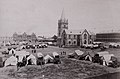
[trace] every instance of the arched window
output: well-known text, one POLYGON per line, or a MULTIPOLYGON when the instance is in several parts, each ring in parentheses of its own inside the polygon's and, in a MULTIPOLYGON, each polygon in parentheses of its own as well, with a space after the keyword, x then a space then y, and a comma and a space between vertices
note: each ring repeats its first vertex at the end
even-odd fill
POLYGON ((87 34, 84 34, 84 39, 87 39, 87 34))
POLYGON ((88 42, 85 40, 84 43, 85 44, 88 42))
POLYGON ((71 41, 69 41, 69 44, 71 44, 71 41))
POLYGON ((76 44, 76 41, 74 41, 74 44, 76 44))

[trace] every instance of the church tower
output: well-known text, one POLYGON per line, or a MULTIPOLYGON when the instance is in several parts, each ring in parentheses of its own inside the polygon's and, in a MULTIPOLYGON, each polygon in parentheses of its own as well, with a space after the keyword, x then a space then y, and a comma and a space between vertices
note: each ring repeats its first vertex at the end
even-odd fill
POLYGON ((65 29, 68 29, 68 19, 65 18, 65 14, 63 9, 60 20, 58 20, 58 37, 62 38, 61 37, 62 33, 65 29))

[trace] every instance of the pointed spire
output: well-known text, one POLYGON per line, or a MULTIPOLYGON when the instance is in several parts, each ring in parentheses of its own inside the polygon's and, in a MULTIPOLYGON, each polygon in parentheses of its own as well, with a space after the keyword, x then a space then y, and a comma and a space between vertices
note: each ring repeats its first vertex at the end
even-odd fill
POLYGON ((63 8, 61 16, 61 20, 65 20, 65 15, 64 10, 63 8))

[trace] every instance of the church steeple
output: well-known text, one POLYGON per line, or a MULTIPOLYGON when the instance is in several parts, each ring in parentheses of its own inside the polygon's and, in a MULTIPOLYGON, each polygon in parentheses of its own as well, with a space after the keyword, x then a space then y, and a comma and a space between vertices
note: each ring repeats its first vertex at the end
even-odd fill
POLYGON ((64 9, 62 11, 61 18, 59 19, 64 20, 65 20, 65 16, 64 9))
POLYGON ((64 10, 63 8, 60 20, 58 20, 58 37, 61 37, 62 33, 65 29, 68 29, 68 19, 65 18, 65 15, 64 10))

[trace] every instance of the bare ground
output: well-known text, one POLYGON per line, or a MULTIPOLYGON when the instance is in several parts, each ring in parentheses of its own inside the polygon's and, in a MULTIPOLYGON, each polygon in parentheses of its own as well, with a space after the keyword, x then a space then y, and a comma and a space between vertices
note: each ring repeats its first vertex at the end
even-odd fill
POLYGON ((2 74, 0 74, 0 78, 1 77, 0 79, 80 79, 86 78, 99 75, 115 72, 116 72, 116 69, 108 67, 107 67, 93 63, 88 61, 74 60, 75 59, 62 58, 62 64, 56 65, 52 64, 46 65, 42 68, 39 66, 35 66, 35 65, 23 67, 21 68, 17 71, 15 66, 2 69, 3 70, 0 70, 1 73, 2 71, 2 74))
MULTIPOLYGON (((92 62, 76 60, 72 59, 62 58, 61 61, 62 59, 62 64, 58 65, 50 64, 46 65, 42 68, 39 66, 35 66, 35 65, 23 67, 21 68, 17 71, 17 67, 15 66, 0 68, 0 79, 81 79, 90 77, 100 75, 109 73, 120 72, 120 68, 113 68, 107 67, 93 63, 92 62)), ((42 52, 44 55, 49 54, 50 54, 55 51, 59 53, 60 55, 60 52, 65 51, 67 52, 67 54, 74 52, 74 50, 79 49, 83 51, 87 51, 91 53, 93 53, 99 51, 99 49, 95 50, 86 49, 76 48, 65 48, 51 47, 47 47, 49 48, 41 49, 37 49, 37 52, 42 52)), ((120 57, 120 49, 108 49, 106 50, 110 52, 111 53, 112 53, 116 56, 120 57)), ((26 50, 30 52, 32 51, 30 50, 26 50)))

